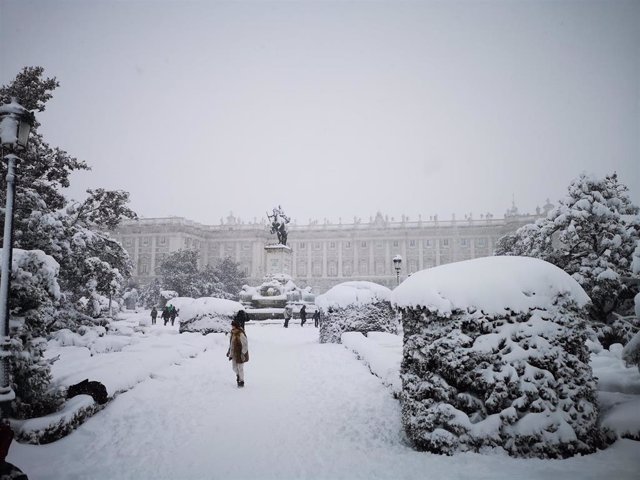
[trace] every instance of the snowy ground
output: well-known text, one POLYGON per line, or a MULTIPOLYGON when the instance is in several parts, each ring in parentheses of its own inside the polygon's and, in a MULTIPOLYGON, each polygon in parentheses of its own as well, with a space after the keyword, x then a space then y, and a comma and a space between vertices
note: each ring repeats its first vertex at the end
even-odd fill
POLYGON ((51 352, 63 353, 54 373, 61 383, 70 383, 87 378, 104 381, 110 393, 123 390, 109 405, 66 438, 45 446, 13 444, 7 460, 23 469, 30 479, 348 479, 456 479, 460 478, 489 479, 574 479, 636 479, 640 468, 640 442, 621 440, 605 451, 583 457, 552 461, 515 459, 501 455, 462 454, 450 457, 415 452, 404 443, 398 402, 391 393, 397 388, 389 362, 400 364, 389 352, 398 349, 389 337, 371 339, 386 352, 378 356, 369 344, 370 365, 343 345, 317 343, 317 331, 311 324, 301 329, 297 321, 286 330, 277 323, 247 325, 252 360, 246 367, 246 388, 238 389, 226 355, 227 338, 218 333, 204 337, 191 334, 176 335, 177 327, 157 325, 137 334, 129 325, 138 318, 132 315, 122 322, 124 337, 109 353, 111 342, 103 340, 92 357, 80 347, 54 347, 51 352), (382 379, 370 374, 370 368, 382 369, 382 379))

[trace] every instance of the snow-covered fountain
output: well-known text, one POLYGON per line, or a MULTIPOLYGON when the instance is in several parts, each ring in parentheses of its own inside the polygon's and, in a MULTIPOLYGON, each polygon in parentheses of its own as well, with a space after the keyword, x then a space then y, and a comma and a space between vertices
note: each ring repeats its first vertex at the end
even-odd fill
POLYGON ((278 206, 272 210, 272 215, 267 215, 271 223, 271 233, 277 235, 278 243, 265 245, 266 274, 261 285, 255 286, 244 285, 240 294, 240 302, 244 305, 250 320, 264 320, 274 318, 283 318, 284 310, 287 305, 291 306, 294 316, 298 313, 302 305, 309 305, 307 312, 312 313, 315 309, 315 295, 311 293, 311 286, 303 289, 296 286, 291 276, 292 254, 292 249, 287 245, 288 231, 287 225, 290 221, 289 217, 283 212, 282 207, 278 206))
POLYGON ((295 314, 303 304, 314 305, 315 299, 315 295, 311 291, 311 287, 301 288, 296 286, 291 276, 287 274, 281 273, 279 274, 268 274, 261 285, 256 287, 245 285, 240 293, 240 301, 245 307, 245 309, 251 320, 264 320, 274 318, 282 318, 284 309, 287 305, 291 305, 295 314))

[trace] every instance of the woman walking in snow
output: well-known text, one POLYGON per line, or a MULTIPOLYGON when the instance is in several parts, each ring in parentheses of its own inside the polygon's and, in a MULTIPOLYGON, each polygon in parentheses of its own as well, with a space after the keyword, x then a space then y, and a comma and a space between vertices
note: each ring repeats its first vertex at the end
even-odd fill
POLYGON ((226 356, 232 361, 232 368, 236 375, 236 379, 238 387, 244 387, 244 371, 243 364, 249 361, 248 342, 245 332, 241 325, 241 321, 236 317, 232 322, 232 328, 231 332, 230 345, 226 356))
POLYGON ((290 319, 292 316, 292 311, 290 306, 288 305, 287 305, 284 310, 284 328, 288 328, 288 324, 290 319))

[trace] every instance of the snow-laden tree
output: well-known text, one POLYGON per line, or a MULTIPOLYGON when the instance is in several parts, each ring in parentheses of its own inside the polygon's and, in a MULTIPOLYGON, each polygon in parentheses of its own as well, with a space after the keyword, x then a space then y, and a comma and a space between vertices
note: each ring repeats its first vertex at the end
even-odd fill
POLYGON ((230 257, 226 256, 215 263, 213 267, 213 273, 222 285, 222 289, 230 296, 224 298, 229 298, 235 300, 239 299, 239 294, 246 280, 246 276, 240 268, 240 265, 230 257))
POLYGON ((321 319, 319 329, 319 337, 320 343, 341 343, 341 335, 345 332, 360 332, 366 334, 373 331, 380 332, 397 333, 398 325, 395 312, 391 306, 389 299, 391 292, 388 288, 371 282, 361 281, 351 281, 336 285, 324 294, 316 297, 315 303, 321 310, 321 319))
MULTIPOLYGON (((14 246, 28 250, 41 250, 53 257, 60 264, 59 282, 63 294, 60 307, 69 310, 67 315, 61 316, 55 327, 71 327, 85 315, 94 316, 101 314, 97 306, 103 299, 116 294, 125 286, 123 280, 130 274, 129 258, 125 249, 108 235, 107 230, 114 228, 123 218, 135 218, 136 214, 127 207, 129 193, 102 189, 88 190, 88 197, 82 201, 70 201, 62 194, 62 189, 69 186, 70 175, 75 171, 89 169, 86 163, 77 160, 61 149, 50 147, 38 131, 39 123, 35 123, 27 150, 20 154, 24 161, 20 163, 17 174, 14 225, 14 246)), ((43 111, 58 83, 55 78, 43 78, 43 69, 39 67, 25 67, 12 83, 0 88, 0 102, 6 102, 14 96, 28 109, 43 111)), ((4 220, 5 189, 0 189, 0 223, 4 220)), ((3 163, 0 167, 0 175, 4 178, 6 167, 3 163)))
POLYGON ((59 265, 52 257, 38 250, 28 251, 14 248, 12 264, 10 309, 12 314, 10 337, 10 349, 12 353, 10 360, 11 383, 17 398, 13 401, 14 415, 19 418, 38 416, 54 411, 62 401, 61 392, 51 388, 50 383, 51 379, 50 362, 44 358, 47 331, 59 313, 57 309, 61 294, 58 279, 59 265))
POLYGON ((599 427, 595 380, 589 363, 584 320, 589 299, 585 292, 569 275, 550 264, 536 259, 520 257, 487 257, 437 267, 414 274, 392 292, 392 302, 401 309, 404 335, 401 370, 402 390, 401 396, 402 420, 408 437, 417 449, 446 454, 500 447, 512 455, 526 457, 562 457, 591 452, 606 442, 599 427))
POLYGON ((141 289, 138 301, 145 308, 149 309, 154 306, 158 306, 160 297, 160 293, 162 289, 162 282, 160 278, 154 278, 146 285, 141 289))
POLYGON ((198 251, 183 249, 171 253, 163 261, 160 266, 161 286, 163 290, 171 290, 177 292, 180 297, 189 297, 193 298, 206 297, 213 297, 225 299, 236 299, 242 286, 242 278, 238 272, 238 265, 229 258, 223 260, 215 265, 209 265, 199 268, 198 263, 198 251))
POLYGON ((193 250, 179 250, 169 254, 165 257, 160 265, 159 271, 163 289, 173 290, 178 293, 180 297, 189 297, 196 298, 201 296, 200 279, 200 275, 198 269, 198 253, 193 250))
POLYGON ((533 224, 523 226, 514 233, 500 239, 496 248, 496 255, 516 255, 536 257, 554 264, 573 276, 592 299, 590 317, 597 324, 609 326, 600 330, 601 339, 607 344, 617 341, 626 342, 637 328, 627 319, 633 313, 633 299, 638 290, 639 274, 631 269, 632 255, 640 234, 639 208, 630 201, 627 187, 620 183, 616 174, 600 179, 582 174, 569 185, 568 195, 542 219, 533 224))
MULTIPOLYGON (((640 371, 640 331, 638 331, 625 346, 622 353, 622 357, 627 365, 636 365, 640 371)), ((640 275, 640 240, 639 240, 633 254, 632 267, 632 272, 637 275, 640 275)), ((634 299, 636 322, 640 323, 640 293, 637 293, 634 299)))

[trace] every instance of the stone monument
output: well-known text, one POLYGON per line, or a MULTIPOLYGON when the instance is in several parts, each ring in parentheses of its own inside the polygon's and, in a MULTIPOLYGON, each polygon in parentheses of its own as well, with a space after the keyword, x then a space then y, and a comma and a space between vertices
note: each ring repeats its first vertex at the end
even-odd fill
POLYGON ((281 206, 272 209, 272 215, 267 214, 268 219, 271 221, 271 229, 270 233, 277 234, 278 244, 265 245, 265 262, 266 260, 265 272, 267 276, 280 274, 291 275, 292 271, 292 249, 286 245, 288 237, 288 232, 287 225, 291 220, 284 212, 281 206))
POLYGON ((265 276, 261 285, 257 287, 244 285, 240 294, 240 300, 251 320, 264 320, 274 318, 282 318, 284 308, 288 305, 292 306, 294 317, 304 303, 309 307, 308 312, 312 314, 315 297, 311 292, 311 286, 303 289, 296 286, 291 277, 292 269, 292 249, 286 244, 288 235, 287 225, 291 220, 283 211, 281 205, 272 210, 272 214, 267 216, 271 223, 271 234, 277 234, 278 243, 265 245, 265 276))

